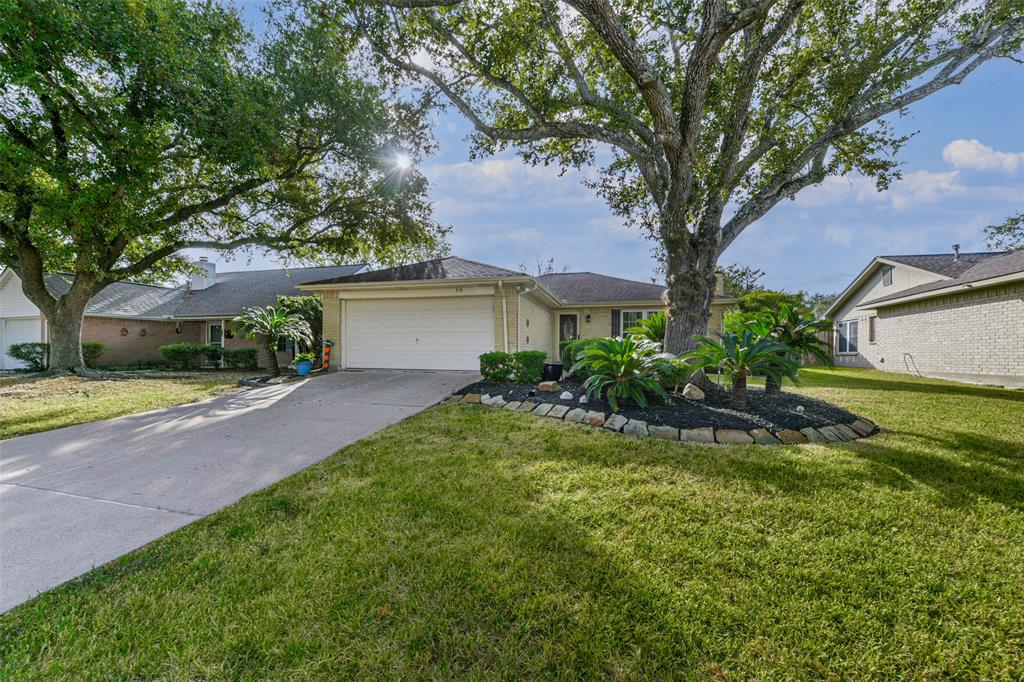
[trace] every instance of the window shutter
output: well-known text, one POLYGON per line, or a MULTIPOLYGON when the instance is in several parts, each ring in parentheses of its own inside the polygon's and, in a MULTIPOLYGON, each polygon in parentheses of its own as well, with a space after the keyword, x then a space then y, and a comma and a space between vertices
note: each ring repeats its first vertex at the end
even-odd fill
POLYGON ((617 337, 621 335, 621 311, 617 309, 613 309, 611 312, 611 337, 617 337))

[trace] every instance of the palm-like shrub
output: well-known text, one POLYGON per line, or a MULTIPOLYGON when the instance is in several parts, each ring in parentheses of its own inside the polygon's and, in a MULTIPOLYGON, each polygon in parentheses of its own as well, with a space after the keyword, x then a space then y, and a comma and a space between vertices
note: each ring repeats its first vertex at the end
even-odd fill
POLYGON ((780 382, 783 376, 789 377, 796 383, 798 379, 798 367, 792 359, 793 350, 769 337, 759 336, 748 328, 743 334, 727 333, 719 335, 720 341, 704 336, 696 337, 699 347, 684 356, 695 360, 695 370, 714 366, 729 375, 732 383, 731 406, 738 410, 746 410, 747 388, 747 377, 751 375, 764 375, 780 382))
POLYGON ((627 333, 642 340, 659 344, 663 344, 665 339, 667 322, 666 315, 662 312, 657 312, 648 317, 637 320, 636 325, 627 329, 627 333))
POLYGON ((571 375, 576 375, 580 378, 586 378, 586 372, 583 368, 576 372, 575 367, 576 363, 583 357, 583 352, 595 342, 599 338, 589 338, 585 339, 578 339, 562 342, 560 346, 561 361, 563 365, 563 369, 571 375))
POLYGON ((294 342, 309 345, 313 342, 312 333, 309 323, 300 315, 287 313, 283 308, 268 306, 264 308, 255 307, 247 309, 244 313, 233 320, 239 324, 239 329, 249 339, 261 339, 269 358, 269 369, 272 376, 280 376, 280 369, 276 354, 278 343, 281 339, 290 339, 294 342))
POLYGON ((584 372, 589 375, 583 386, 591 398, 604 396, 614 411, 618 411, 620 401, 633 402, 643 407, 648 406, 648 395, 653 394, 667 400, 667 395, 659 380, 659 367, 667 359, 654 344, 630 337, 593 339, 581 353, 579 358, 572 368, 572 373, 584 372))
MULTIPOLYGON (((827 320, 804 314, 795 308, 784 304, 774 313, 761 316, 748 322, 746 327, 756 335, 770 338, 791 350, 791 360, 798 365, 802 356, 812 356, 828 366, 833 364, 826 342, 818 334, 831 329, 831 323, 827 320)), ((767 375, 765 389, 767 394, 779 394, 782 381, 767 375)))

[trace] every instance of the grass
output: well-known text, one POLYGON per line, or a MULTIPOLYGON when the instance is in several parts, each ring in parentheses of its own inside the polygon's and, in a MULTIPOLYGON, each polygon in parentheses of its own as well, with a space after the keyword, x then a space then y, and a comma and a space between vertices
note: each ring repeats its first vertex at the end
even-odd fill
POLYGON ((433 408, 342 450, 322 463, 0 616, 0 677, 7 679, 70 678, 210 679, 411 678, 842 678, 861 677, 1021 679, 1024 672, 1024 393, 855 370, 812 370, 800 391, 841 404, 880 423, 885 433, 864 441, 826 446, 714 448, 640 440, 504 410, 458 405, 433 408))
POLYGON ((170 377, 102 379, 71 376, 48 377, 44 376, 18 376, 0 377, 0 439, 7 438, 201 400, 236 390, 238 380, 246 374, 233 371, 170 377))

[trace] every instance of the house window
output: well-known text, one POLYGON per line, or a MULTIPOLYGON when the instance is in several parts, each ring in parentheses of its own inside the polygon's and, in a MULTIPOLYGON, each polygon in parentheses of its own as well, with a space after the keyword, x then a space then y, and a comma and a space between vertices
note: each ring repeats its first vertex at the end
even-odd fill
POLYGON ((868 337, 869 343, 876 343, 877 325, 877 316, 870 316, 868 319, 868 337))
POLYGON ((836 352, 839 354, 856 354, 858 351, 858 321, 853 320, 839 322, 837 325, 836 344, 836 352))
POLYGON ((633 310, 621 310, 621 325, 624 335, 629 328, 636 325, 638 320, 648 318, 661 311, 656 309, 637 309, 633 310))
POLYGON ((290 339, 280 338, 279 337, 277 345, 277 352, 287 352, 294 353, 294 341, 290 339))
POLYGON ((892 280, 893 266, 885 266, 882 272, 882 282, 883 286, 889 286, 892 284, 892 280))

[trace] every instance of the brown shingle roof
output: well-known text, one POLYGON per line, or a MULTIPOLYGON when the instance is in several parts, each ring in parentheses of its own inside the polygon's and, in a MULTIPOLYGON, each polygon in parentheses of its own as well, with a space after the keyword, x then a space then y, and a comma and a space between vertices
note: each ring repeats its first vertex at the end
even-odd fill
POLYGON ((935 292, 940 292, 945 289, 1019 273, 1024 273, 1024 250, 987 254, 989 258, 980 259, 969 268, 953 279, 937 281, 920 285, 883 297, 862 303, 861 306, 869 306, 905 298, 913 295, 935 292))
POLYGON ((514 271, 499 267, 455 257, 447 257, 439 259, 345 276, 306 282, 312 285, 412 281, 512 277, 524 277, 524 273, 514 271))
POLYGON ((665 285, 623 279, 590 272, 577 272, 573 273, 557 273, 542 275, 536 278, 548 290, 564 303, 633 302, 659 301, 665 289, 665 285))
POLYGON ((945 276, 955 278, 963 274, 971 268, 992 257, 1001 255, 1001 252, 983 252, 979 253, 962 253, 956 258, 953 253, 943 254, 903 255, 880 256, 880 258, 914 267, 945 276))

